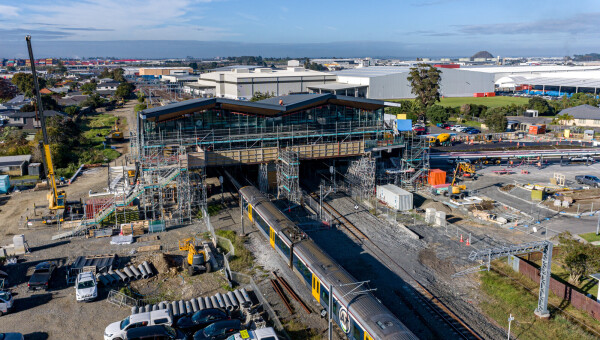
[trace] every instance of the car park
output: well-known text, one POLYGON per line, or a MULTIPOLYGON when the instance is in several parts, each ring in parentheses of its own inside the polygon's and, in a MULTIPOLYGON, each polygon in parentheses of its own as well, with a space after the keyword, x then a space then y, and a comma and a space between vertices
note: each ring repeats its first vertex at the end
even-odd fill
POLYGON ((96 280, 94 276, 91 272, 85 272, 78 274, 75 284, 76 294, 76 301, 91 301, 97 298, 98 293, 96 280))
POLYGON ((148 326, 138 327, 127 330, 123 339, 124 340, 186 340, 187 338, 185 334, 181 331, 166 325, 156 325, 154 326, 148 326))
POLYGON ((29 280, 28 285, 28 290, 35 290, 42 289, 47 290, 49 289, 50 281, 56 268, 56 263, 47 261, 37 264, 32 275, 29 280))
POLYGON ((176 322, 175 326, 182 331, 187 334, 192 334, 199 330, 203 329, 213 323, 224 320, 229 320, 230 318, 227 312, 219 308, 209 308, 198 311, 191 316, 186 316, 182 317, 176 322))
POLYGON ((203 329, 196 332, 193 337, 194 340, 221 340, 226 339, 233 334, 238 333, 241 329, 241 321, 237 319, 233 319, 229 320, 219 321, 210 325, 203 329))
POLYGON ((104 332, 104 340, 115 340, 124 339, 126 333, 129 329, 157 325, 164 325, 171 326, 173 323, 173 318, 169 310, 158 310, 156 311, 134 314, 120 321, 114 322, 107 326, 104 332))

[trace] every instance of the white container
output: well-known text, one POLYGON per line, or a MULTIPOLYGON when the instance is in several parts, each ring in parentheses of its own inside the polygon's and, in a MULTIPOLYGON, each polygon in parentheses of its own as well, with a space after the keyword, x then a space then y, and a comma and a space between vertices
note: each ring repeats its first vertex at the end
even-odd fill
POLYGON ((441 226, 442 227, 446 226, 446 213, 443 211, 437 211, 435 214, 435 223, 433 223, 437 226, 441 226))
POLYGON ((377 186, 377 195, 378 199, 384 202, 388 205, 394 209, 401 211, 405 211, 413 209, 413 194, 392 184, 386 184, 388 185, 377 186))
POLYGON ((433 208, 426 208, 425 218, 425 222, 428 224, 430 224, 434 223, 436 212, 437 211, 433 208))

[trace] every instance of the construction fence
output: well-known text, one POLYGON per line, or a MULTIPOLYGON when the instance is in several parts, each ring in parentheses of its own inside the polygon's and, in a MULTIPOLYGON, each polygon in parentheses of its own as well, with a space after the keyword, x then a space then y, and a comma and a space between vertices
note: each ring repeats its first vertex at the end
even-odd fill
MULTIPOLYGON (((561 282, 552 277, 550 280, 550 290, 557 296, 570 304, 574 307, 587 313, 595 319, 600 321, 600 303, 593 299, 586 296, 585 294, 578 291, 572 286, 561 282)), ((522 274, 526 277, 539 284, 540 280, 540 270, 532 263, 519 257, 518 272, 522 274)), ((517 267, 516 264, 513 268, 517 267)))

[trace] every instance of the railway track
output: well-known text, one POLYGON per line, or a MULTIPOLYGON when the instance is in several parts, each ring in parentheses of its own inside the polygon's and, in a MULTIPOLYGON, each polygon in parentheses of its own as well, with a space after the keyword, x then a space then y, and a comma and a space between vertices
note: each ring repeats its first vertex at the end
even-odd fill
MULTIPOLYGON (((352 223, 342 214, 325 201, 322 207, 335 217, 345 229, 370 250, 373 255, 378 258, 380 262, 391 270, 402 273, 411 280, 410 285, 405 287, 404 292, 394 292, 406 303, 411 304, 401 293, 407 293, 422 301, 425 308, 438 318, 437 319, 449 325, 460 338, 471 340, 474 339, 481 340, 481 337, 455 314, 441 301, 422 285, 400 265, 377 245, 370 240, 368 236, 352 223), (392 264, 394 268, 389 264, 392 264)), ((312 193, 313 198, 319 200, 315 193, 312 193)), ((410 309, 416 312, 415 308, 410 309)))

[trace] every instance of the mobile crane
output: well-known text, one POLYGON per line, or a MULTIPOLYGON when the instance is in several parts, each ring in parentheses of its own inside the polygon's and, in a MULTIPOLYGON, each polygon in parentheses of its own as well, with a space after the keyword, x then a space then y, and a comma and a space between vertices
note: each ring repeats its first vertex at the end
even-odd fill
POLYGON ((31 40, 31 36, 27 34, 26 39, 33 78, 36 94, 37 107, 39 114, 43 136, 43 142, 42 147, 48 173, 47 175, 48 183, 51 189, 51 191, 47 194, 48 204, 48 208, 54 211, 65 208, 67 200, 66 193, 64 190, 58 190, 55 177, 50 148, 46 126, 45 119, 39 86, 32 49, 31 40))

